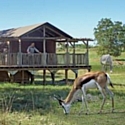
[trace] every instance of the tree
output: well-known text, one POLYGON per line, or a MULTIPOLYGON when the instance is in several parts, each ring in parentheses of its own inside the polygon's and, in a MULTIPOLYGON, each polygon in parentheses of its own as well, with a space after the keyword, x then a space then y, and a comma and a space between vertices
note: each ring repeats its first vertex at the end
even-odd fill
POLYGON ((103 19, 102 17, 101 21, 99 21, 97 26, 98 27, 94 28, 94 34, 96 41, 97 39, 98 50, 98 54, 110 54, 114 56, 118 56, 121 55, 122 50, 125 50, 125 25, 121 24, 123 23, 119 21, 112 22, 111 19, 105 18, 103 19))

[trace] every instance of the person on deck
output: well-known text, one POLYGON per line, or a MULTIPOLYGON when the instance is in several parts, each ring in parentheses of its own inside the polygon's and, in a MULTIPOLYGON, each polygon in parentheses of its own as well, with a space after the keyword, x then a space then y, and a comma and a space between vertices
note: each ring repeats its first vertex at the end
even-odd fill
POLYGON ((31 65, 36 65, 40 64, 39 61, 40 59, 41 61, 41 56, 38 54, 36 55, 35 53, 42 53, 35 47, 35 43, 31 43, 29 47, 27 49, 27 53, 29 54, 28 58, 29 60, 28 64, 31 65))
POLYGON ((31 43, 31 44, 27 49, 27 53, 30 53, 28 54, 33 53, 42 53, 35 47, 35 43, 31 43))

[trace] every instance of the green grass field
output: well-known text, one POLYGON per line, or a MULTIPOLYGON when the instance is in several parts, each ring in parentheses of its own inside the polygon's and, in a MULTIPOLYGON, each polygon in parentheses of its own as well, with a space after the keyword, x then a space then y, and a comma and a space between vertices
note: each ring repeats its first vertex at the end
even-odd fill
MULTIPOLYGON (((39 84, 35 85, 23 85, 15 83, 12 84, 8 83, 1 83, 0 86, 0 125, 88 125, 124 125, 125 123, 124 119, 125 117, 125 79, 124 81, 125 75, 125 69, 124 65, 120 65, 114 64, 114 69, 112 74, 109 73, 114 84, 115 89, 114 87, 113 89, 109 87, 114 93, 115 97, 115 108, 114 113, 111 113, 111 101, 109 97, 107 98, 103 113, 102 114, 98 114, 98 113, 102 99, 99 92, 96 90, 90 90, 87 92, 99 98, 96 99, 96 100, 88 102, 89 110, 90 108, 90 113, 89 115, 85 115, 85 109, 84 107, 84 112, 80 115, 78 115, 81 106, 81 102, 76 102, 72 105, 70 114, 68 115, 64 115, 63 112, 62 108, 58 105, 58 101, 54 100, 53 95, 56 94, 61 95, 63 99, 64 98, 66 97, 71 87, 71 85, 59 84, 54 85, 56 86, 50 85, 46 85, 44 86, 39 84)), ((92 70, 95 71, 100 70, 101 68, 99 61, 99 57, 96 53, 96 49, 90 49, 90 63, 92 66, 92 70)), ((57 80, 59 79, 63 79, 64 75, 63 71, 59 71, 56 75, 57 76, 57 80)), ((70 71, 69 72, 69 78, 74 78, 74 74, 70 71)), ((118 58, 122 59, 125 58, 125 53, 124 53, 118 58)), ((87 71, 80 70, 79 75, 83 74, 83 73, 87 71)), ((49 81, 50 80, 50 76, 48 73, 48 77, 47 80, 49 81)), ((41 71, 37 73, 40 75, 41 71)), ((36 78, 36 80, 38 80, 39 81, 40 80, 36 78)))

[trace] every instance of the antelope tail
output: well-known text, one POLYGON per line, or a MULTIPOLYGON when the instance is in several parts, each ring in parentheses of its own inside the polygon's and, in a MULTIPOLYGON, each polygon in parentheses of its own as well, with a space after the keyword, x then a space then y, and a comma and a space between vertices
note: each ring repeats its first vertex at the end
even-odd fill
POLYGON ((110 85, 113 89, 114 87, 111 81, 110 80, 110 85))
POLYGON ((113 84, 110 79, 110 77, 108 73, 106 73, 107 79, 107 81, 112 88, 114 88, 113 84))

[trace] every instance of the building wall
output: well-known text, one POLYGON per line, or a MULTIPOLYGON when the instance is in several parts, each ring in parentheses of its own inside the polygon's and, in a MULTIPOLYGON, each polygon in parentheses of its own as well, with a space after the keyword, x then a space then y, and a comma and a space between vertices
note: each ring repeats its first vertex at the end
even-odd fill
POLYGON ((9 46, 10 50, 9 49, 10 53, 15 53, 19 52, 19 42, 17 41, 10 41, 10 48, 9 46))
POLYGON ((47 48, 46 46, 46 52, 49 53, 55 53, 56 51, 56 42, 51 40, 48 40, 46 43, 47 48))
MULTIPOLYGON (((30 44, 34 42, 37 49, 41 52, 43 52, 43 42, 41 41, 21 41, 21 50, 23 53, 27 53, 27 49, 30 44)), ((46 41, 46 52, 49 53, 55 53, 56 51, 56 42, 51 40, 47 40, 49 41, 46 41)), ((10 44, 10 52, 13 53, 18 53, 19 51, 19 42, 17 41, 11 41, 10 44)))

